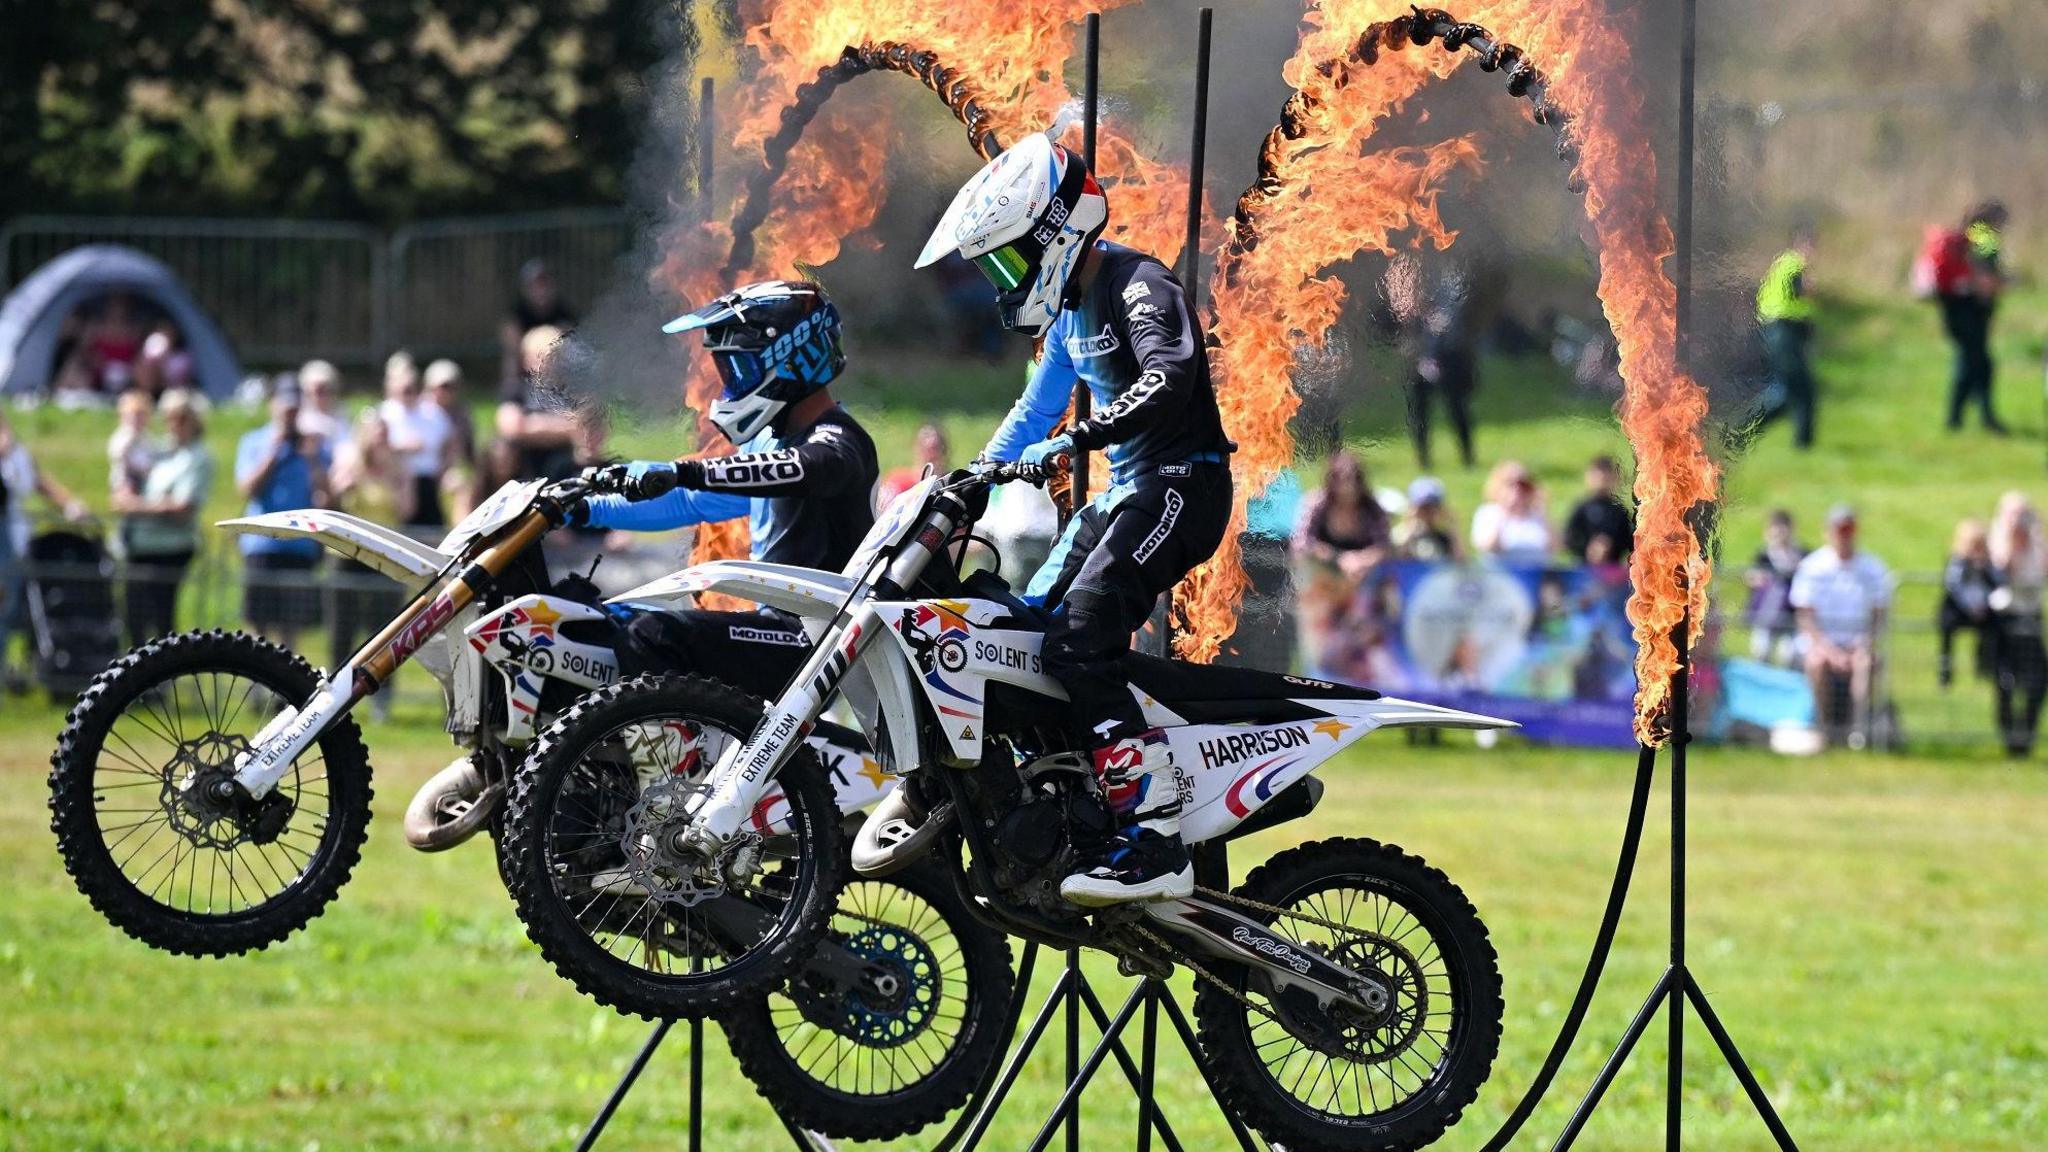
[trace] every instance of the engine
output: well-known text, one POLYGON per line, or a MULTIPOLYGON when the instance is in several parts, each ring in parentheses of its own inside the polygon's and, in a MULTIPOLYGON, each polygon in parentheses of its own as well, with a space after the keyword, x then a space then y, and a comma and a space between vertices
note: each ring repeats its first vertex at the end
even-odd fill
POLYGON ((1073 914, 1073 908, 1058 896, 1058 883, 1071 871, 1076 858, 1099 848, 1115 836, 1115 822, 1098 794, 1089 771, 1063 757, 1048 757, 1025 767, 1027 800, 1012 806, 999 819, 993 833, 997 848, 994 875, 997 882, 1046 914, 1064 918, 1073 914))

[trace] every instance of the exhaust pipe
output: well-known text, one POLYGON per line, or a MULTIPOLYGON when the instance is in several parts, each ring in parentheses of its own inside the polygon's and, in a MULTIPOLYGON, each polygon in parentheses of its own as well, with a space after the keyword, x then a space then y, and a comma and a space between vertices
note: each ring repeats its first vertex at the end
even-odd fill
POLYGON ((428 780, 412 798, 404 818, 404 836, 412 848, 425 852, 444 851, 465 842, 486 826, 504 799, 503 783, 487 784, 471 757, 465 756, 449 764, 428 780))

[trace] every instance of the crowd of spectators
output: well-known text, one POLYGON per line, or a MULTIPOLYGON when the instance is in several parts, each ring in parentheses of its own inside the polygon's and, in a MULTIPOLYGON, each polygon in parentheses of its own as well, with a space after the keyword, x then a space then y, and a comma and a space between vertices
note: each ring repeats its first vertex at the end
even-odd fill
POLYGON ((102 407, 135 390, 155 399, 175 391, 193 388, 195 366, 177 326, 145 303, 123 292, 114 292, 67 315, 59 333, 50 388, 51 402, 62 408, 102 407))

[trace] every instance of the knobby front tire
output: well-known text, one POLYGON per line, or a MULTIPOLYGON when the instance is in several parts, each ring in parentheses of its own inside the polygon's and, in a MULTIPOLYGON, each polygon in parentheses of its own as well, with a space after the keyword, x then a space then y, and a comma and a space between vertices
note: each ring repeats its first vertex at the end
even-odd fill
POLYGON ((292 766, 273 793, 292 801, 292 812, 277 836, 252 838, 236 814, 200 802, 189 784, 204 774, 218 780, 269 719, 285 706, 301 707, 315 694, 320 677, 304 660, 282 648, 246 634, 207 630, 169 636, 134 649, 98 676, 79 698, 59 738, 49 775, 51 823, 66 870, 94 908, 129 935, 155 948, 196 957, 253 952, 285 938, 322 913, 358 862, 370 815, 370 768, 359 730, 348 716, 334 722, 292 766))
POLYGON ((657 781, 692 783, 717 757, 716 746, 690 741, 745 741, 765 709, 759 700, 719 681, 697 676, 654 676, 628 680, 583 697, 541 735, 513 780, 504 829, 510 888, 519 916, 545 959, 584 994, 621 1012, 651 1019, 720 1017, 783 983, 802 965, 826 930, 845 875, 843 834, 830 781, 810 749, 800 746, 775 780, 786 798, 788 831, 766 842, 768 867, 746 896, 712 896, 694 907, 648 900, 647 873, 634 873, 623 842, 634 804, 643 802, 650 757, 667 757, 686 746, 699 753, 693 769, 663 761, 657 781), (741 899, 765 917, 760 935, 736 943, 715 902, 741 899))

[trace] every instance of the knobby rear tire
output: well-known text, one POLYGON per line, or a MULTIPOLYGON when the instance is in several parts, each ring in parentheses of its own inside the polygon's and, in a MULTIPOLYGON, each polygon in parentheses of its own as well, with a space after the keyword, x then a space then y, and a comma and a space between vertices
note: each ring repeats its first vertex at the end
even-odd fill
MULTIPOLYGON (((915 1081, 894 1091, 866 1094, 841 1090, 803 1068, 780 1034, 769 996, 752 998, 721 1023, 742 1072, 785 1117, 804 1129, 840 1140, 891 1140, 910 1135, 938 1121, 966 1102, 1008 1041, 1004 1026, 1014 982, 1007 938, 978 919, 961 901, 956 888, 939 863, 928 858, 884 879, 853 878, 851 882, 898 886, 930 905, 959 944, 966 995, 965 1011, 955 1036, 938 1062, 915 1081)), ((843 1035, 831 1042, 837 1046, 858 1043, 843 1035)))
MULTIPOLYGON (((1477 1097, 1499 1048, 1503 1010, 1497 959, 1486 929, 1470 902, 1443 872, 1395 847, 1362 838, 1339 838, 1301 845, 1278 854, 1251 872, 1235 893, 1261 903, 1284 907, 1299 896, 1353 879, 1382 892, 1398 894, 1407 910, 1434 936, 1458 991, 1450 1050, 1436 1078, 1397 1106, 1368 1116, 1338 1118, 1308 1107, 1274 1083, 1254 1041, 1246 1007, 1234 996, 1206 981, 1198 981, 1195 1005, 1199 1037, 1223 1105, 1273 1141, 1297 1152, 1408 1152, 1436 1141, 1477 1097)), ((1224 975, 1241 994, 1247 985, 1243 968, 1224 975)), ((1269 917, 1239 909, 1264 922, 1269 917)))

